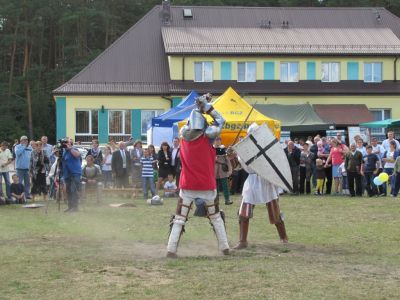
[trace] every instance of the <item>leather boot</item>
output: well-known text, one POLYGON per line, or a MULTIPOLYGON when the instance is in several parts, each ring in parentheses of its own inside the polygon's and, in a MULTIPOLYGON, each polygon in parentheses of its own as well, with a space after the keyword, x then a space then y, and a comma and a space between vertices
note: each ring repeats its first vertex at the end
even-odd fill
POLYGON ((288 243, 288 238, 286 232, 284 221, 282 221, 280 222, 275 224, 276 227, 281 241, 283 243, 288 243))
POLYGON ((239 220, 240 235, 240 239, 239 242, 233 249, 238 250, 247 248, 248 244, 247 239, 249 224, 249 219, 239 220))

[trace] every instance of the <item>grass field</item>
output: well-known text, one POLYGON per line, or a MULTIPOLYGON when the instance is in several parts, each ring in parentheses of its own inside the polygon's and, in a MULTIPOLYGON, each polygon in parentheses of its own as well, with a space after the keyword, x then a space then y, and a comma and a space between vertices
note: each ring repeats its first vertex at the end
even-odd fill
MULTIPOLYGON (((164 206, 147 206, 144 200, 135 200, 137 206, 132 208, 109 208, 108 203, 125 201, 121 199, 104 200, 101 205, 86 203, 77 214, 65 214, 58 211, 55 203, 51 201, 48 215, 44 209, 29 210, 18 206, 0 207, 0 299, 400 299, 400 200, 391 198, 372 198, 312 197, 282 197, 281 208, 285 213, 289 245, 280 245, 275 226, 269 225, 265 207, 256 207, 254 220, 250 223, 249 248, 226 257, 218 253, 216 240, 207 219, 190 217, 179 251, 180 258, 176 260, 166 259, 165 252, 170 214, 174 211, 176 199, 168 200, 164 206)), ((238 241, 238 227, 236 215, 240 197, 235 197, 234 205, 222 207, 226 211, 228 236, 232 246, 238 241)))

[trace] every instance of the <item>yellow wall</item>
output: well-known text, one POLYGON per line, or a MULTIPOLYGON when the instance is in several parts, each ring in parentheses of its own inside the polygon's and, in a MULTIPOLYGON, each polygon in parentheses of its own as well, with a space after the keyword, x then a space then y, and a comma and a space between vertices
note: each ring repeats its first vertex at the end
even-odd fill
MULTIPOLYGON (((306 66, 307 62, 316 62, 316 80, 321 80, 321 63, 326 62, 340 62, 341 76, 340 80, 347 80, 347 62, 359 62, 359 80, 363 80, 364 76, 364 62, 382 62, 383 64, 382 70, 383 80, 394 80, 394 57, 309 57, 226 57, 215 57, 199 56, 195 57, 185 56, 184 60, 185 68, 184 80, 194 80, 194 62, 203 61, 212 61, 214 70, 213 75, 214 80, 221 80, 221 72, 220 67, 222 61, 232 61, 232 80, 237 80, 237 62, 256 61, 257 80, 263 80, 264 68, 264 61, 275 61, 275 80, 279 80, 280 76, 280 62, 299 62, 300 80, 306 80, 307 78, 306 66)), ((183 80, 182 71, 183 58, 179 56, 170 56, 168 57, 171 79, 174 80, 183 80)), ((397 78, 400 78, 400 59, 397 63, 397 78)))
POLYGON ((158 110, 162 109, 166 111, 171 108, 171 101, 155 96, 83 96, 67 96, 66 99, 66 132, 67 136, 75 136, 75 111, 79 109, 101 109, 102 105, 103 105, 105 109, 111 110, 116 109, 144 109, 142 110, 151 109, 158 110))

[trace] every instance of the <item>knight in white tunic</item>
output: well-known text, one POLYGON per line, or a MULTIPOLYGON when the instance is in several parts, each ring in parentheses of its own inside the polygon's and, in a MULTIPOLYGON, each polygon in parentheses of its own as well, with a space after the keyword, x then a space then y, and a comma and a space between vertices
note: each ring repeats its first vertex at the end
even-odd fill
MULTIPOLYGON (((244 184, 242 194, 242 201, 238 212, 239 217, 240 239, 238 245, 233 249, 242 249, 247 248, 248 244, 247 239, 249 225, 249 221, 253 216, 253 212, 255 205, 264 204, 267 208, 270 223, 275 225, 282 243, 287 243, 288 239, 282 214, 279 205, 279 192, 280 188, 257 174, 254 170, 238 157, 238 161, 249 174, 244 184)), ((255 123, 249 127, 248 133, 250 133, 258 127, 255 123)))

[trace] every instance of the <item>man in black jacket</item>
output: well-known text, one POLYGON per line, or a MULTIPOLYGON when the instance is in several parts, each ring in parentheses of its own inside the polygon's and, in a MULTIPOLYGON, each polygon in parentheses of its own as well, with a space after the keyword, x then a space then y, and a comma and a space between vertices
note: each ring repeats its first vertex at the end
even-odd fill
POLYGON ((348 184, 350 192, 351 197, 359 196, 360 198, 362 195, 362 175, 363 156, 361 152, 356 149, 356 144, 352 143, 350 147, 350 151, 346 154, 345 159, 345 168, 347 172, 348 180, 348 184), (354 188, 355 185, 355 190, 354 188))
POLYGON ((315 188, 317 184, 316 167, 316 160, 318 157, 318 148, 317 144, 320 139, 317 135, 315 138, 314 136, 314 142, 310 147, 310 152, 314 154, 313 162, 312 167, 312 184, 314 188, 315 188))
POLYGON ((116 180, 116 187, 119 188, 124 187, 128 187, 129 183, 129 177, 131 166, 131 161, 129 152, 125 150, 125 144, 122 140, 119 144, 119 150, 113 152, 112 157, 112 172, 114 173, 116 180))
POLYGON ((289 141, 287 147, 284 151, 285 151, 290 167, 292 176, 293 184, 293 194, 295 195, 299 195, 299 171, 300 159, 301 151, 295 146, 293 141, 289 141))

